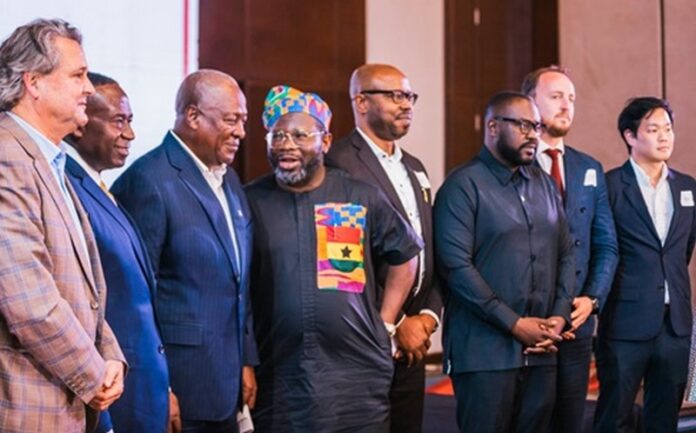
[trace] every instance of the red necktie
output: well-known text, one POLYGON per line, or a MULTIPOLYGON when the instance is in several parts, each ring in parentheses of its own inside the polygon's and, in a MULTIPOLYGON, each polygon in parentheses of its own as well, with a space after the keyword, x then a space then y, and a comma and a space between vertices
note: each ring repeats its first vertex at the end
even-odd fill
POLYGON ((547 155, 549 155, 552 161, 550 175, 555 182, 560 192, 562 197, 564 196, 564 191, 562 178, 561 173, 560 165, 561 163, 560 158, 561 152, 557 149, 553 149, 549 148, 544 151, 547 155))

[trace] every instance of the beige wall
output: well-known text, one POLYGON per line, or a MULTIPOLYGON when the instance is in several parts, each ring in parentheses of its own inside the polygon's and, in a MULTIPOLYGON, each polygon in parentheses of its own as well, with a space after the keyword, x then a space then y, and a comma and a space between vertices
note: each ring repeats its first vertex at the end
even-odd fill
POLYGON ((445 138, 444 99, 444 0, 366 0, 366 21, 367 61, 393 64, 401 69, 409 78, 412 88, 420 95, 414 111, 414 120, 409 134, 402 139, 401 143, 405 149, 414 154, 422 161, 428 170, 433 187, 437 189, 444 179, 444 142, 445 138))

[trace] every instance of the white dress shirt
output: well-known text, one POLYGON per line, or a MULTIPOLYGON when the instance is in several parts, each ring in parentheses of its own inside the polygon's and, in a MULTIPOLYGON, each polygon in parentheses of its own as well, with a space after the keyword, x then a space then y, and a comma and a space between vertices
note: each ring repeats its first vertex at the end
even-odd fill
MULTIPOLYGON (((402 161, 403 154, 397 142, 394 147, 394 152, 391 156, 373 142, 360 128, 356 128, 358 132, 368 145, 377 158, 394 188, 404 209, 407 214, 410 225, 419 236, 423 239, 422 227, 415 192, 407 171, 406 167, 402 161)), ((423 248, 419 254, 419 271, 416 284, 412 291, 414 296, 420 291, 425 273, 425 252, 423 248)), ((436 323, 439 323, 439 318, 437 314, 428 309, 423 309, 420 313, 429 315, 436 319, 436 323)))
MULTIPOLYGON (((663 247, 667 236, 674 211, 674 205, 669 184, 667 180, 668 170, 666 163, 663 163, 661 174, 657 184, 653 187, 650 178, 640 166, 635 162, 633 158, 629 158, 637 179, 637 182, 655 229, 663 247)), ((665 281, 665 304, 669 304, 670 301, 667 281, 665 281)))
POLYGON ((192 159, 198 168, 217 199, 222 208, 231 238, 233 246, 236 265, 238 269, 241 269, 239 249, 235 233, 233 221, 231 215, 230 208, 223 188, 224 176, 227 170, 227 166, 223 164, 209 169, 189 148, 174 131, 170 131, 171 135, 174 137, 185 151, 192 159))

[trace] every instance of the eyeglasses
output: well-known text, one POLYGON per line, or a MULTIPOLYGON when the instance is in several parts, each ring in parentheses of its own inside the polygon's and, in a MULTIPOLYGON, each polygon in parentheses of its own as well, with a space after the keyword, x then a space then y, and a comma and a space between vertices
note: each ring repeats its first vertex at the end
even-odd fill
POLYGON ((495 116, 494 119, 499 121, 503 121, 516 124, 523 135, 527 135, 530 131, 534 131, 537 134, 541 134, 545 128, 544 124, 538 122, 534 122, 524 119, 512 118, 499 116, 495 116))
POLYGON ((268 132, 265 137, 269 147, 277 147, 284 143, 288 139, 297 146, 303 146, 312 143, 312 138, 318 135, 322 135, 326 133, 325 131, 313 131, 309 132, 297 129, 292 131, 278 130, 268 132))
POLYGON ((414 106, 418 98, 418 94, 413 92, 398 90, 365 90, 359 93, 362 94, 379 94, 387 96, 396 104, 400 105, 407 100, 414 106))

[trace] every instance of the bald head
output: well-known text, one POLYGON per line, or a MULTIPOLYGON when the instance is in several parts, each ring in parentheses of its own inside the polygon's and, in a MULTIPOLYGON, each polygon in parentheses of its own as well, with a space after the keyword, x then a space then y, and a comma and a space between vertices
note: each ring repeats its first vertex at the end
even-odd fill
POLYGON ((176 98, 176 109, 177 119, 185 115, 187 106, 197 106, 206 101, 210 101, 221 88, 225 88, 234 93, 242 92, 236 80, 229 75, 220 71, 209 69, 202 69, 188 75, 181 84, 178 90, 176 98))
POLYGON ((189 74, 183 81, 178 90, 176 100, 176 122, 173 130, 191 151, 209 168, 231 164, 245 134, 245 124, 247 120, 246 99, 237 82, 233 77, 220 71, 205 69, 189 74))
POLYGON ((354 99, 360 92, 365 90, 380 89, 384 88, 385 83, 394 79, 400 80, 406 78, 405 74, 395 67, 387 64, 366 64, 355 69, 351 76, 349 90, 351 99, 354 99))

